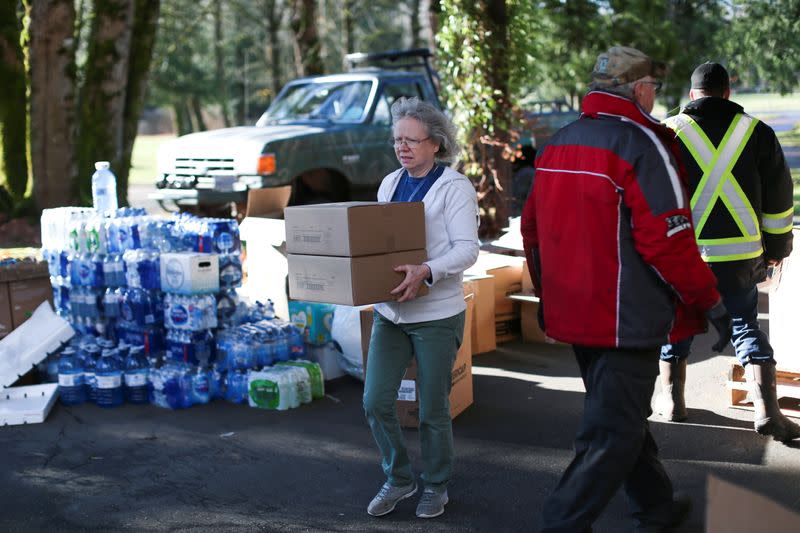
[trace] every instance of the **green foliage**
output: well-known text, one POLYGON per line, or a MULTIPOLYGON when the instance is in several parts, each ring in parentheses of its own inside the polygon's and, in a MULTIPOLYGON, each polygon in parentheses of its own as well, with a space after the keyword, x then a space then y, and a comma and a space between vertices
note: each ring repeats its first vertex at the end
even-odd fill
POLYGON ((800 77, 800 0, 734 0, 732 4, 733 18, 730 29, 720 35, 723 46, 730 59, 730 64, 743 82, 755 85, 759 80, 783 94, 787 94, 798 88, 798 81, 800 77))

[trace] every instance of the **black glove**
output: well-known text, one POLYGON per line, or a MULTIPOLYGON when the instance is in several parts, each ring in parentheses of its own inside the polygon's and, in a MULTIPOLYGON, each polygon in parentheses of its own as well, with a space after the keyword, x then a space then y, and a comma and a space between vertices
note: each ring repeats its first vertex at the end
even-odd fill
POLYGON ((719 337, 718 342, 713 345, 712 349, 717 352, 722 352, 731 339, 732 333, 732 318, 721 301, 706 313, 708 319, 711 324, 716 330, 719 337))

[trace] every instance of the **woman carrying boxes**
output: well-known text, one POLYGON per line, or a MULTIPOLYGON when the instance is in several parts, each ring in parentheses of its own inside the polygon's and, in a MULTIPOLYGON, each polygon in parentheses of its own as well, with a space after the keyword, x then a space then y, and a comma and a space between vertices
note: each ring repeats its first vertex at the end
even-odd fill
POLYGON ((458 152, 454 124, 433 105, 415 98, 401 98, 392 105, 393 129, 392 143, 401 168, 385 177, 378 191, 378 202, 424 202, 427 262, 396 266, 395 271, 406 274, 403 282, 392 291, 397 300, 376 305, 366 372, 364 403, 366 416, 382 457, 382 466, 387 480, 368 507, 369 515, 382 516, 394 510, 397 503, 416 494, 417 487, 394 404, 404 373, 413 357, 418 366, 417 385, 420 398, 419 429, 423 463, 422 482, 423 490, 416 512, 419 518, 432 518, 443 514, 453 462, 453 442, 449 400, 452 367, 464 333, 465 306, 462 285, 462 272, 475 262, 479 253, 477 199, 474 187, 467 178, 446 165, 458 152), (423 283, 429 288, 429 293, 417 297, 423 283))

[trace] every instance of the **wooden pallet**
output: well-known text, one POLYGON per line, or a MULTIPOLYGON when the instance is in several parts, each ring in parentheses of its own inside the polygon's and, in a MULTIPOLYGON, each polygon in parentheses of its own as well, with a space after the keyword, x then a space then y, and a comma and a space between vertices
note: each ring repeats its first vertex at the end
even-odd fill
MULTIPOLYGON (((800 418, 800 373, 776 370, 776 383, 778 402, 784 415, 800 418)), ((745 368, 735 362, 730 368, 727 385, 731 393, 731 400, 730 407, 744 409, 753 410, 753 403, 747 399, 749 388, 745 378, 745 368)))

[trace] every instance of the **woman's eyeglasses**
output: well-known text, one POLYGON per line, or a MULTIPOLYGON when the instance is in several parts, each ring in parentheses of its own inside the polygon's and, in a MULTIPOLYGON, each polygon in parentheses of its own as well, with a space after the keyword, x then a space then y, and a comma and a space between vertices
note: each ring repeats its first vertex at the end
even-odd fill
POLYGON ((422 139, 402 138, 390 138, 389 143, 394 147, 398 148, 404 144, 409 148, 413 149, 417 147, 424 141, 431 137, 426 137, 422 139))

